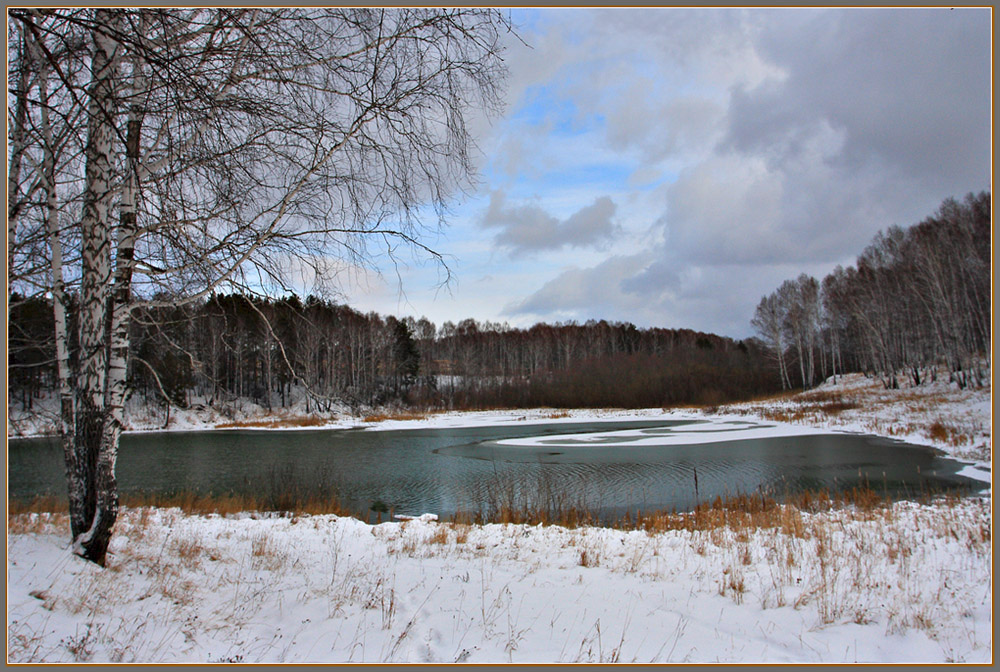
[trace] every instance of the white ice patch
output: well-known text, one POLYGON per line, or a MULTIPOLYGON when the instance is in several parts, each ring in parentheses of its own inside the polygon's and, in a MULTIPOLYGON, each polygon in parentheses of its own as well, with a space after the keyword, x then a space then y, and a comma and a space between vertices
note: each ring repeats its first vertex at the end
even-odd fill
POLYGON ((741 421, 708 420, 683 425, 577 434, 555 435, 506 439, 498 441, 498 445, 530 447, 571 447, 598 444, 605 447, 676 446, 771 438, 835 433, 830 430, 783 424, 764 424, 741 421))
POLYGON ((967 465, 957 472, 957 475, 961 476, 989 484, 992 484, 992 477, 991 470, 979 465, 967 465))

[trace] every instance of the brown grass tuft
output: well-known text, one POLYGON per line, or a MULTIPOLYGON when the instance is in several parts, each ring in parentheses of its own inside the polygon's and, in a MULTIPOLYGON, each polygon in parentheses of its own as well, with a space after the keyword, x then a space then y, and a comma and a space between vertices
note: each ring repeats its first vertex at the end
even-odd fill
POLYGON ((186 561, 190 565, 197 566, 199 559, 206 552, 204 547, 196 538, 185 538, 181 539, 175 539, 172 545, 174 551, 178 558, 186 561))
POLYGON ((8 513, 8 534, 26 534, 69 533, 70 523, 68 513, 62 512, 23 512, 8 513))
POLYGON ((433 544, 447 544, 449 536, 447 527, 444 525, 438 525, 435 531, 428 540, 428 543, 433 544))
POLYGON ((967 444, 973 442, 973 438, 956 427, 945 423, 940 420, 937 420, 926 429, 925 434, 929 439, 955 447, 959 447, 967 444))
POLYGON ((471 526, 467 524, 456 523, 452 527, 455 533, 455 540, 456 544, 464 544, 467 542, 471 526))
POLYGON ((334 417, 327 418, 323 418, 312 415, 306 416, 280 416, 270 419, 235 421, 220 423, 214 426, 218 429, 255 428, 268 428, 275 429, 282 428, 322 426, 335 419, 334 417))
POLYGON ((392 413, 386 412, 381 412, 368 415, 363 418, 363 422, 372 423, 393 420, 423 420, 427 418, 429 414, 425 413, 408 411, 401 411, 392 413))

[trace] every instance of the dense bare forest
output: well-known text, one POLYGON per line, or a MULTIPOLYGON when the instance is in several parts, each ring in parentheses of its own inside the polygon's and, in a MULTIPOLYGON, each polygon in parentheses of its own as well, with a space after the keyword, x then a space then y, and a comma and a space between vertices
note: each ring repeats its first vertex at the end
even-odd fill
POLYGON ((836 268, 820 282, 806 274, 785 282, 758 304, 752 323, 769 350, 784 388, 809 387, 838 372, 858 371, 881 377, 886 387, 899 388, 899 375, 906 375, 915 386, 944 366, 959 387, 984 385, 989 377, 991 338, 991 193, 968 194, 963 200, 946 199, 935 214, 906 229, 895 225, 878 234, 858 257, 855 266, 836 268))
MULTIPOLYGON (((470 319, 436 325, 429 321, 361 313, 349 307, 313 297, 257 298, 241 294, 213 295, 201 301, 173 301, 166 295, 133 315, 128 378, 133 397, 146 403, 209 404, 223 408, 242 397, 272 410, 305 402, 306 412, 323 412, 344 404, 356 409, 386 405, 458 409, 502 407, 637 407, 721 403, 794 387, 807 388, 839 372, 858 371, 881 377, 887 386, 898 386, 900 374, 918 384, 944 364, 960 387, 986 382, 990 339, 990 194, 983 193, 945 202, 936 214, 907 229, 895 227, 877 235, 851 268, 837 268, 821 282, 804 275, 788 281, 760 302, 752 322, 762 338, 740 341, 685 329, 638 328, 631 324, 605 322, 538 324, 528 329, 470 319)), ((26 408, 55 389, 52 308, 47 298, 14 299, 11 316, 10 399, 26 408)))
MULTIPOLYGON (((305 400, 307 412, 326 411, 343 402, 355 408, 392 404, 436 408, 465 408, 539 406, 651 406, 684 403, 715 403, 773 390, 778 384, 758 345, 689 330, 639 329, 629 323, 539 324, 527 330, 469 319, 437 326, 429 321, 359 313, 349 307, 311 297, 303 301, 294 296, 276 300, 217 294, 200 303, 138 311, 132 325, 129 383, 134 395, 151 403, 169 402, 182 407, 193 402, 223 405, 244 397, 272 410, 305 400)), ((14 321, 18 328, 15 351, 20 363, 10 381, 12 396, 25 405, 52 387, 55 378, 44 333, 51 328, 51 309, 45 300, 16 302, 14 321)))

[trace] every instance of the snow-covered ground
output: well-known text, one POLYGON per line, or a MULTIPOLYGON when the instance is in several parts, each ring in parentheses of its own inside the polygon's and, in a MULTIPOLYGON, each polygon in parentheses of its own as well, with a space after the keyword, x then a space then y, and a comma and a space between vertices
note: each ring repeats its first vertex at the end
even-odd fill
MULTIPOLYGON (((784 506, 769 520, 649 531, 507 525, 472 526, 436 522, 432 516, 371 526, 353 519, 333 516, 268 517, 250 514, 228 517, 187 515, 175 509, 127 509, 116 527, 107 568, 101 569, 69 553, 67 518, 58 514, 26 514, 8 519, 7 560, 8 661, 273 662, 970 662, 992 662, 992 499, 987 497, 925 504, 899 502, 886 509, 841 509, 810 514, 784 506)), ((784 433, 816 429, 869 432, 934 446, 970 462, 970 471, 989 481, 991 462, 991 391, 962 391, 943 384, 890 392, 857 375, 794 398, 710 409, 721 422, 767 421, 784 433)), ((333 426, 365 425, 374 429, 635 418, 706 418, 703 411, 538 411, 434 414, 422 419, 371 421, 343 418, 333 426)))
POLYGON ((85 562, 67 551, 65 521, 35 514, 19 520, 8 540, 8 661, 279 662, 988 662, 992 656, 990 502, 968 500, 930 507, 904 503, 874 514, 840 511, 809 515, 786 512, 785 528, 721 528, 656 532, 504 525, 462 526, 421 519, 370 526, 353 519, 324 516, 272 518, 187 516, 176 510, 127 510, 119 521, 106 570, 85 562))

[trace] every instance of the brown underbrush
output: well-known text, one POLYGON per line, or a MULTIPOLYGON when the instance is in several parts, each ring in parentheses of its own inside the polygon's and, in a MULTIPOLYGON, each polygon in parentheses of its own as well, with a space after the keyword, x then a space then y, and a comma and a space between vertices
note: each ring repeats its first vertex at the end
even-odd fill
MULTIPOLYGON (((306 493, 293 491, 276 496, 266 493, 254 496, 228 493, 222 494, 206 494, 184 491, 169 493, 123 493, 120 497, 121 509, 158 508, 177 508, 187 514, 198 515, 233 515, 241 513, 277 513, 293 515, 312 515, 333 514, 343 516, 357 516, 356 512, 344 506, 335 494, 306 493)), ((67 499, 54 496, 44 496, 26 500, 8 498, 8 523, 22 516, 68 514, 67 499)))
POLYGON ((311 415, 306 416, 285 416, 256 420, 234 421, 216 424, 217 429, 262 428, 278 429, 283 428, 295 428, 323 426, 336 418, 323 418, 311 415))
MULTIPOLYGON (((698 504, 691 512, 631 510, 613 520, 602 514, 599 506, 583 497, 572 499, 559 491, 555 484, 543 478, 529 483, 497 478, 477 510, 468 508, 451 515, 445 522, 467 531, 471 525, 499 524, 560 526, 569 529, 592 527, 644 531, 651 535, 671 530, 708 531, 723 529, 742 531, 773 529, 798 537, 805 535, 802 515, 850 508, 858 518, 872 519, 889 514, 893 501, 866 485, 834 493, 824 490, 807 490, 778 498, 762 493, 727 496, 698 504)), ((331 514, 378 523, 383 521, 379 514, 373 522, 370 513, 343 504, 332 487, 308 491, 292 488, 282 489, 276 479, 272 486, 252 495, 232 494, 202 494, 191 492, 159 493, 124 493, 121 497, 122 509, 175 508, 192 515, 276 514, 290 516, 331 514)), ((65 498, 47 496, 26 500, 8 499, 8 530, 31 531, 31 527, 68 515, 65 498)), ((928 499, 935 493, 924 493, 924 500, 928 499)))
POLYGON ((964 445, 970 442, 970 438, 967 433, 956 427, 940 420, 935 420, 926 430, 926 436, 930 439, 956 447, 964 445))
POLYGON ((431 413, 430 411, 426 412, 410 411, 399 411, 397 412, 379 412, 368 415, 363 418, 363 422, 368 423, 372 423, 393 420, 399 421, 412 420, 425 420, 431 413))
POLYGON ((774 498, 760 494, 717 497, 710 503, 699 504, 692 512, 655 512, 647 514, 639 513, 634 517, 626 516, 619 526, 625 529, 642 529, 651 534, 673 530, 708 531, 719 529, 743 530, 774 529, 799 537, 806 536, 803 514, 851 508, 862 518, 890 510, 892 502, 868 487, 862 486, 832 494, 825 490, 808 490, 788 496, 781 502, 774 498))

